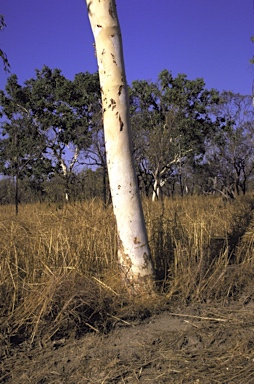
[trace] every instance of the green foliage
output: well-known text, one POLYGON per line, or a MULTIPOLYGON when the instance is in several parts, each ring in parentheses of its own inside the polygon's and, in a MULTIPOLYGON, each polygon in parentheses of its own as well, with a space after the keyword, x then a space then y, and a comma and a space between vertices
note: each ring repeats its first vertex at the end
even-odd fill
MULTIPOLYGON (((251 60, 250 58, 250 63, 253 64, 254 64, 254 55, 251 60)), ((252 36, 251 39, 252 43, 254 43, 254 36, 252 36)))
POLYGON ((218 190, 226 189, 234 196, 241 193, 245 194, 247 189, 248 182, 253 178, 254 162, 254 151, 253 153, 254 143, 253 141, 254 133, 252 97, 223 91, 221 94, 221 100, 216 112, 217 116, 223 116, 225 121, 226 127, 221 134, 219 138, 215 136, 210 145, 209 151, 207 151, 206 162, 201 168, 206 169, 206 173, 210 179, 213 179, 215 184, 214 187, 218 190))
MULTIPOLYGON (((0 51, 0 57, 2 60, 4 67, 5 72, 9 72, 10 68, 10 66, 7 56, 2 50, 1 48, 0 51)), ((4 16, 0 14, 0 31, 2 31, 6 26, 5 19, 4 21, 4 16)))
POLYGON ((186 75, 180 74, 174 79, 172 74, 165 69, 159 75, 158 84, 142 81, 137 81, 133 82, 130 91, 131 102, 133 114, 138 112, 141 115, 144 122, 143 127, 154 129, 158 129, 158 125, 167 127, 168 122, 168 117, 173 111, 177 122, 177 137, 181 136, 182 148, 192 148, 195 155, 199 155, 203 150, 204 139, 212 135, 214 131, 218 126, 220 122, 211 120, 210 113, 211 107, 219 102, 219 95, 217 91, 213 89, 209 91, 204 88, 205 84, 203 79, 197 79, 192 81, 187 79, 186 75))
POLYGON ((44 173, 49 171, 49 162, 46 156, 46 145, 45 138, 41 135, 37 128, 37 124, 29 112, 27 108, 29 100, 27 92, 18 84, 16 75, 12 75, 8 80, 6 87, 6 92, 0 91, 0 102, 2 113, 5 119, 1 123, 1 139, 0 143, 1 159, 1 172, 7 175, 17 176, 18 178, 31 177, 40 169, 40 173, 44 168, 44 173))
MULTIPOLYGON (((45 65, 41 70, 36 70, 36 76, 26 81, 22 87, 19 83, 16 75, 10 76, 4 91, 0 91, 1 115, 10 122, 2 124, 3 133, 8 134, 8 141, 3 141, 2 145, 6 147, 11 144, 12 130, 23 138, 27 138, 41 148, 39 157, 41 165, 38 167, 38 161, 33 163, 33 176, 41 183, 40 173, 43 174, 43 165, 47 174, 53 170, 64 177, 67 194, 74 165, 78 162, 80 153, 88 148, 91 144, 91 138, 93 123, 93 117, 96 105, 100 104, 100 91, 98 74, 81 73, 76 75, 73 82, 64 77, 59 69, 52 70, 45 65)), ((19 156, 25 161, 26 177, 29 172, 27 157, 22 148, 19 156)), ((33 145, 24 144, 32 159, 34 156, 33 145)), ((23 147, 23 140, 17 138, 18 145, 23 147)))
POLYGON ((192 148, 192 154, 196 156, 202 155, 205 151, 204 142, 212 136, 219 126, 220 122, 216 120, 212 120, 210 114, 212 106, 218 104, 219 100, 219 95, 217 91, 213 89, 209 90, 205 89, 205 83, 203 79, 199 78, 195 80, 188 80, 186 75, 180 73, 175 79, 166 69, 159 74, 159 82, 162 92, 162 98, 166 111, 173 107, 177 110, 177 115, 179 135, 181 135, 182 148, 192 148))
MULTIPOLYGON (((85 102, 83 93, 81 88, 85 83, 80 82, 78 87, 77 81, 72 82, 64 77, 58 69, 52 70, 46 66, 40 71, 36 69, 36 77, 25 82, 29 93, 31 114, 37 119, 41 131, 46 133, 48 138, 48 144, 56 157, 61 156, 66 149, 66 145, 74 144, 80 149, 85 148, 89 143, 89 106, 85 102)), ((93 75, 83 74, 88 77, 93 75)))
POLYGON ((4 122, 2 125, 2 134, 3 138, 0 143, 0 148, 2 167, 2 171, 5 175, 12 174, 21 176, 19 177, 32 176, 35 172, 35 170, 38 166, 41 170, 46 159, 43 158, 43 150, 45 145, 42 141, 42 137, 37 135, 39 134, 29 119, 21 118, 10 122, 4 122))
POLYGON ((213 89, 209 91, 205 88, 204 79, 188 80, 186 75, 180 73, 175 79, 168 70, 164 70, 159 74, 157 83, 142 81, 134 81, 130 89, 131 115, 134 134, 134 143, 136 160, 139 168, 137 173, 148 175, 159 184, 174 181, 177 174, 181 178, 183 167, 187 162, 203 161, 206 150, 206 144, 222 126, 222 120, 212 116, 212 108, 219 103, 219 93, 213 89))
MULTIPOLYGON (((129 88, 131 119, 133 134, 134 152, 140 188, 148 197, 153 193, 159 195, 159 190, 168 195, 179 193, 201 191, 205 193, 231 187, 245 193, 247 186, 253 179, 254 168, 253 157, 253 109, 251 105, 251 98, 230 92, 220 93, 213 89, 207 90, 203 79, 189 80, 185 74, 180 74, 175 77, 166 69, 159 74, 157 83, 144 80, 134 81, 129 88)), ((4 91, 0 91, 0 115, 2 119, 0 125, 0 172, 19 181, 19 196, 37 196, 39 200, 62 201, 67 194, 75 201, 103 195, 105 205, 109 202, 109 195, 100 90, 98 73, 78 73, 73 81, 66 79, 59 69, 52 69, 45 66, 40 70, 36 70, 35 75, 21 86, 15 73, 9 77, 4 91), (82 163, 89 168, 80 172, 82 163), (78 164, 80 168, 74 168, 78 164)))

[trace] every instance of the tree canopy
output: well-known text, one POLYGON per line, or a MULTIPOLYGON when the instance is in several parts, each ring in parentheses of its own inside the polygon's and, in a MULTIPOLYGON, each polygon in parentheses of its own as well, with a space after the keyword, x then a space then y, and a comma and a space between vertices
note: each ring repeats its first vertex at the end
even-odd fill
MULTIPOLYGON (((206 88, 204 80, 200 78, 191 80, 184 74, 179 74, 175 77, 167 69, 158 74, 158 81, 136 80, 129 87, 129 92, 134 154, 140 189, 143 193, 156 199, 164 194, 169 195, 176 193, 184 194, 192 192, 209 193, 233 190, 235 195, 246 192, 253 179, 253 111, 251 97, 206 88)), ((98 73, 79 73, 71 80, 67 79, 59 69, 53 69, 45 66, 40 70, 35 70, 35 76, 20 84, 15 73, 9 77, 4 90, 0 91, 0 113, 2 117, 0 125, 0 172, 20 181, 20 188, 26 180, 26 186, 37 195, 45 196, 45 191, 50 191, 48 182, 62 190, 62 197, 95 195, 91 192, 89 185, 100 186, 96 193, 103 198, 105 204, 109 200, 105 145, 104 141, 101 100, 98 73), (84 175, 89 176, 88 191, 85 192, 84 175), (63 181, 54 184, 52 178, 58 177, 63 181), (90 182, 91 177, 100 178, 96 183, 90 182), (81 173, 84 166, 86 170, 81 173)))

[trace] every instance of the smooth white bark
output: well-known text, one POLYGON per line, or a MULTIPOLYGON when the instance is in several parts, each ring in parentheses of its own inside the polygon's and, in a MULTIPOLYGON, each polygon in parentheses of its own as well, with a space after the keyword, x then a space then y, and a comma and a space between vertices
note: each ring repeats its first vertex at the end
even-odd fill
POLYGON ((128 93, 124 65, 121 34, 114 0, 86 0, 89 17, 95 41, 97 59, 98 63, 102 98, 105 141, 108 171, 114 212, 116 219, 119 239, 118 254, 121 268, 128 285, 135 291, 150 286, 153 279, 153 271, 148 243, 147 235, 134 164, 130 128, 128 93))
POLYGON ((78 160, 79 150, 77 146, 76 145, 73 156, 68 167, 67 163, 62 156, 61 157, 55 149, 55 151, 53 150, 55 156, 57 160, 58 160, 63 173, 66 185, 65 184, 66 189, 65 196, 65 201, 67 202, 69 201, 68 184, 67 186, 68 180, 68 176, 72 174, 73 169, 78 160))

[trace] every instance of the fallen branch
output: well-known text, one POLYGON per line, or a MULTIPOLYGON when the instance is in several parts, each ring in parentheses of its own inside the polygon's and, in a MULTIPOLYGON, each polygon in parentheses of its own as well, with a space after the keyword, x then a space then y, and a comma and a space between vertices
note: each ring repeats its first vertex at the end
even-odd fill
POLYGON ((182 317, 186 317, 193 318, 201 320, 207 320, 211 321, 224 322, 229 321, 229 319, 218 318, 208 317, 193 315, 183 314, 171 313, 167 313, 172 316, 182 317))

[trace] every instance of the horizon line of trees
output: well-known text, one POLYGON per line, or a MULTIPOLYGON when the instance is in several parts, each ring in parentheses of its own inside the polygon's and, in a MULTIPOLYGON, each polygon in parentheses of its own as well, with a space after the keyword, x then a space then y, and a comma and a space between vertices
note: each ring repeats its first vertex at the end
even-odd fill
MULTIPOLYGON (((214 89, 207 90, 203 78, 189 80, 185 74, 179 74, 175 77, 166 69, 159 73, 157 82, 142 80, 133 81, 129 88, 129 96, 133 137, 133 147, 140 190, 142 194, 155 200, 164 196, 184 195, 191 193, 209 194, 214 193, 234 197, 240 194, 244 194, 253 183, 254 169, 254 133, 252 96, 241 95, 226 91, 220 92, 214 89)), ((0 204, 15 203, 17 212, 19 202, 40 201, 60 201, 77 200, 93 197, 102 197, 106 205, 110 200, 105 153, 100 86, 97 72, 92 74, 87 72, 77 74, 72 81, 64 77, 60 70, 45 66, 40 70, 35 70, 35 76, 20 85, 15 74, 9 77, 4 90, 0 90, 0 173, 3 177, 0 181, 0 204)))

